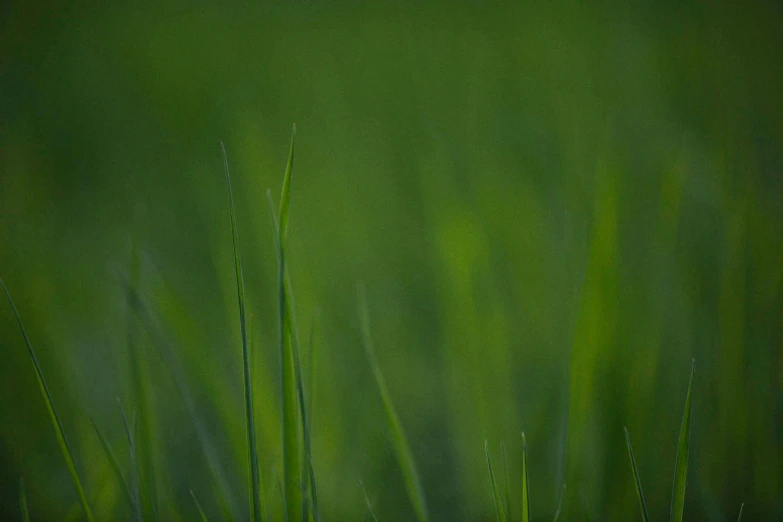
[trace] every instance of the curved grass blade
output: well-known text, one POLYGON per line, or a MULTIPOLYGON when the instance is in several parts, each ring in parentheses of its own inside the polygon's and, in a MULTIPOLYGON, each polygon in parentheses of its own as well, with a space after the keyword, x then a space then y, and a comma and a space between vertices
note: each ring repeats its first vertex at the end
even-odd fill
POLYGON ((251 371, 249 354, 244 293, 244 285, 239 244, 236 223, 235 210, 227 157, 225 147, 221 141, 226 179, 229 195, 229 205, 234 255, 242 346, 246 424, 249 452, 249 462, 251 482, 251 506, 252 519, 256 522, 260 522, 263 510, 260 486, 260 480, 256 440, 251 371))
POLYGON ((60 419, 57 413, 48 387, 45 381, 44 376, 35 353, 14 302, 4 282, 0 278, 0 283, 10 304, 15 317, 21 332, 30 357, 34 366, 38 383, 48 410, 50 418, 56 433, 59 445, 78 495, 83 510, 88 521, 93 522, 92 512, 87 501, 82 484, 77 471, 71 450, 66 439, 60 419))
POLYGON ((738 522, 741 522, 743 512, 744 508, 744 503, 742 503, 741 506, 738 517, 738 522))
POLYGON ((119 407, 124 428, 128 442, 130 462, 131 472, 131 477, 130 490, 132 494, 132 507, 134 511, 137 522, 141 522, 142 518, 139 481, 140 481, 138 463, 134 441, 131 429, 124 411, 118 397, 117 400, 119 407))
POLYGON ((121 485, 129 506, 135 511, 133 496, 130 488, 122 472, 118 461, 110 445, 94 421, 90 419, 91 422, 104 452, 118 481, 121 485))
POLYGON ((527 465, 527 451, 526 438, 524 432, 522 432, 523 451, 522 456, 522 518, 523 522, 530 522, 529 490, 529 483, 527 465))
POLYGON ((379 522, 375 514, 370 500, 367 494, 361 479, 359 479, 358 481, 366 505, 369 513, 373 521, 374 522, 379 522))
POLYGON ((497 486, 493 471, 489 449, 488 441, 485 441, 485 452, 486 458, 492 490, 494 503, 496 511, 496 518, 498 522, 506 522, 506 517, 501 498, 497 486))
POLYGON ((200 504, 193 491, 191 490, 190 489, 190 494, 193 500, 199 514, 202 522, 208 522, 208 519, 200 504))
POLYGON ((365 288, 360 284, 358 291, 359 310, 358 310, 365 352, 381 397, 389 426, 396 456, 401 469, 408 495, 417 517, 420 522, 427 522, 429 518, 422 486, 409 445, 402 426, 393 404, 391 396, 388 390, 379 364, 376 359, 371 336, 370 321, 365 288))
POLYGON ((679 438, 675 469, 670 518, 671 522, 682 522, 683 518, 689 448, 691 426, 691 402, 695 369, 695 361, 692 361, 692 369, 686 398, 685 407, 679 438))
POLYGON ((649 517, 648 513, 638 470, 633 451, 629 433, 626 427, 624 427, 625 436, 630 460, 631 462, 636 487, 637 497, 639 501, 643 522, 649 522, 649 517))
POLYGON ((560 496, 555 513, 553 518, 553 522, 558 522, 560 517, 566 490, 566 484, 563 484, 563 485, 560 496))
POLYGON ((20 509, 22 517, 23 522, 30 522, 29 512, 28 509, 25 490, 24 483, 23 479, 20 479, 20 509))

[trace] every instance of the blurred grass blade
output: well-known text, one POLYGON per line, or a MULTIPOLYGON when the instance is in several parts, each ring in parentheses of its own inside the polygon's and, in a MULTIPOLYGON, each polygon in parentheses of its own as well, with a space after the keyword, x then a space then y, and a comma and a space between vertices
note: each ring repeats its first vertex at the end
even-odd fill
POLYGON ((564 483, 563 485, 559 499, 553 519, 553 522, 558 522, 561 514, 562 508, 566 490, 566 486, 564 483))
POLYGON ((230 179, 230 175, 225 147, 221 141, 226 179, 229 195, 229 205, 235 266, 242 348, 247 439, 249 448, 249 462, 251 482, 251 506, 252 519, 256 522, 261 522, 262 505, 257 448, 256 440, 251 371, 249 354, 244 293, 244 285, 238 236, 236 224, 235 209, 230 179))
POLYGON ((367 494, 361 479, 359 479, 358 481, 366 505, 369 513, 373 521, 374 522, 379 522, 375 514, 370 500, 367 494))
POLYGON ((496 518, 498 522, 506 522, 506 517, 501 498, 497 486, 493 471, 489 449, 488 441, 485 441, 485 452, 488 469, 492 490, 494 503, 496 511, 496 518))
POLYGON ((131 474, 130 491, 131 491, 132 505, 135 515, 135 519, 139 522, 142 520, 141 502, 139 497, 140 493, 138 463, 136 454, 136 450, 132 433, 129 423, 118 397, 117 402, 119 407, 124 428, 128 442, 131 474))
POLYGON ((742 503, 740 509, 737 521, 740 522, 741 522, 742 518, 742 516, 744 508, 744 503, 742 503))
POLYGON ((89 522, 93 521, 92 512, 87 501, 82 484, 77 471, 71 450, 66 439, 60 419, 57 413, 48 387, 45 381, 44 376, 35 353, 14 302, 4 282, 0 278, 0 286, 2 286, 14 314, 35 369, 37 379, 51 420, 56 433, 59 445, 78 495, 82 507, 86 517, 89 522))
POLYGON ((624 427, 626 442, 635 482, 637 497, 639 501, 643 522, 649 522, 649 517, 648 513, 638 470, 628 430, 624 427))
POLYGON ((284 176, 279 211, 280 241, 281 245, 285 243, 287 228, 290 202, 291 182, 294 157, 294 150, 296 131, 296 127, 294 124, 292 132, 290 149, 284 176))
POLYGON ((501 455, 503 468, 504 478, 504 507, 506 515, 510 520, 511 516, 510 484, 510 479, 507 461, 507 455, 505 442, 501 442, 501 455))
POLYGON ((208 519, 199 502, 197 498, 192 490, 190 490, 190 494, 194 502, 196 508, 199 514, 200 518, 202 522, 208 522, 208 519))
POLYGON ((528 467, 527 462, 527 453, 526 438, 524 432, 522 432, 522 507, 522 518, 523 522, 530 522, 529 491, 528 467))
POLYGON ((20 478, 20 509, 22 517, 23 522, 30 522, 29 512, 28 509, 24 484, 24 480, 20 478))
POLYGON ((211 473, 211 478, 216 486, 219 501, 224 510, 233 512, 233 519, 241 518, 236 515, 237 505, 235 501, 215 445, 203 419, 199 414, 190 387, 169 340, 158 320, 149 307, 140 296, 137 290, 129 285, 127 280, 122 280, 123 287, 130 305, 149 335, 162 358, 195 429, 195 432, 211 473))
POLYGON ((128 504, 131 509, 135 509, 133 497, 131 490, 123 474, 118 461, 110 445, 94 421, 90 419, 104 453, 108 460, 115 475, 125 494, 128 504))
POLYGON ((675 469, 670 518, 671 522, 682 522, 683 517, 685 496, 691 425, 691 405, 692 393, 695 369, 695 361, 692 361, 692 369, 686 399, 678 446, 675 469))
POLYGON ((376 359, 372 341, 366 291, 363 285, 359 285, 358 294, 360 323, 365 352, 376 382, 382 400, 390 430, 396 456, 404 478, 407 491, 417 517, 420 522, 426 522, 428 518, 426 502, 420 480, 411 451, 402 426, 393 404, 392 400, 379 365, 376 359))

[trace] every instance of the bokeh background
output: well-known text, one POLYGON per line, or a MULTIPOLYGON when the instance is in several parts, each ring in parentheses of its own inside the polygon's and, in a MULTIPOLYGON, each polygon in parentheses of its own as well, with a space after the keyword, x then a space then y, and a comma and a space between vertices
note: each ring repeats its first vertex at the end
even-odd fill
MULTIPOLYGON (((126 520, 129 510, 89 420, 95 420, 125 464, 128 458, 117 397, 145 439, 161 520, 192 520, 198 515, 188 493, 192 489, 214 521, 222 516, 202 439, 206 434, 238 517, 247 516, 247 482, 240 346, 227 196, 220 149, 223 140, 231 166, 253 333, 258 423, 266 495, 272 517, 279 517, 280 438, 275 257, 265 189, 278 196, 293 122, 298 126, 288 256, 301 336, 306 339, 305 370, 312 378, 313 449, 321 508, 326 520, 366 520, 360 477, 381 520, 412 520, 378 394, 362 350, 356 310, 356 283, 367 285, 377 354, 418 463, 433 521, 494 520, 483 448, 487 439, 497 466, 505 442, 513 492, 520 488, 521 430, 527 434, 534 520, 550 520, 564 481, 567 520, 632 520, 639 515, 622 427, 630 430, 650 510, 658 519, 668 512, 677 440, 692 359, 696 361, 687 520, 732 520, 743 501, 747 520, 783 520, 783 31, 783 9, 773 2, 426 3, 205 2, 4 3, 0 10, 0 274, 15 299, 53 393, 97 519, 126 520), (131 311, 123 287, 133 280, 150 314, 145 320, 131 311), (129 346, 143 356, 134 371, 129 346)), ((17 520, 19 478, 24 476, 33 520, 80 519, 80 509, 9 305, 0 303, 0 519, 17 520)))

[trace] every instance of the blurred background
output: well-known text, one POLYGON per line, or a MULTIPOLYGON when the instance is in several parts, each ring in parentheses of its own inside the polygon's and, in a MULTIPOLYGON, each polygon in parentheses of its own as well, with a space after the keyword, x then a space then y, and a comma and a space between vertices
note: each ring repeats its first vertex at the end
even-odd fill
MULTIPOLYGON (((413 519, 373 377, 364 356, 356 310, 356 283, 366 283, 378 358, 416 458, 434 521, 495 520, 483 446, 486 439, 497 466, 505 443, 516 520, 521 518, 521 430, 527 434, 534 520, 551 520, 563 483, 568 483, 563 507, 566 520, 635 520, 639 513, 622 427, 629 427, 650 511, 656 519, 668 512, 677 443, 692 359, 696 361, 686 520, 734 520, 743 501, 747 520, 783 520, 783 31, 783 9, 773 2, 703 5, 699 2, 491 3, 269 3, 185 2, 7 4, 0 7, 0 275, 14 297, 54 397, 97 520, 125 520, 130 511, 90 422, 103 431, 123 465, 130 465, 118 400, 133 419, 162 520, 194 520, 198 515, 188 492, 193 489, 211 520, 221 519, 217 489, 228 491, 228 512, 247 518, 247 474, 240 342, 227 192, 220 149, 223 140, 231 168, 254 344, 253 358, 263 485, 272 518, 281 517, 277 479, 281 465, 275 256, 265 190, 278 199, 293 122, 297 129, 288 255, 312 403, 313 452, 321 507, 325 520, 367 519, 359 478, 382 521, 413 519), (138 291, 146 313, 133 313, 124 289, 130 281, 138 291)), ((79 520, 82 514, 12 311, 4 299, 0 305, 0 520, 18 520, 19 478, 24 477, 33 520, 79 520)))

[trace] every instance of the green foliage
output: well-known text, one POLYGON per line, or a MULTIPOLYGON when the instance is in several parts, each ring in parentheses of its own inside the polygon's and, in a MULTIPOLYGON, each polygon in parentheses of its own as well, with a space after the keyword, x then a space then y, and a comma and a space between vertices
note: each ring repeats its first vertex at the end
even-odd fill
POLYGON ((63 427, 54 405, 53 400, 37 358, 14 302, 4 282, 0 278, 0 283, 9 302, 28 351, 29 356, 33 364, 37 380, 53 426, 55 430, 60 448, 86 517, 89 522, 93 520, 92 512, 86 498, 83 487, 76 468, 71 450, 64 433, 63 427))
POLYGON ((643 492, 640 478, 635 459, 629 434, 627 428, 624 428, 625 435, 628 452, 631 463, 636 489, 637 496, 639 501, 643 522, 649 522, 649 518, 643 492))
POLYGON ((30 522, 29 512, 28 509, 25 490, 24 485, 24 480, 20 478, 20 489, 19 493, 20 497, 19 501, 20 503, 20 509, 23 522, 30 522))
POLYGON ((506 522, 507 519, 500 494, 497 486, 492 467, 488 441, 485 441, 485 453, 492 491, 496 514, 496 518, 498 522, 506 522))
POLYGON ((693 361, 686 399, 685 406, 677 449, 677 455, 675 467, 674 480, 671 508, 671 522, 682 522, 684 507, 688 461, 690 442, 691 420, 691 401, 695 368, 695 361, 693 361))
POLYGON ((522 518, 523 522, 530 522, 530 503, 528 470, 527 459, 527 447, 525 435, 523 431, 522 436, 522 518))

